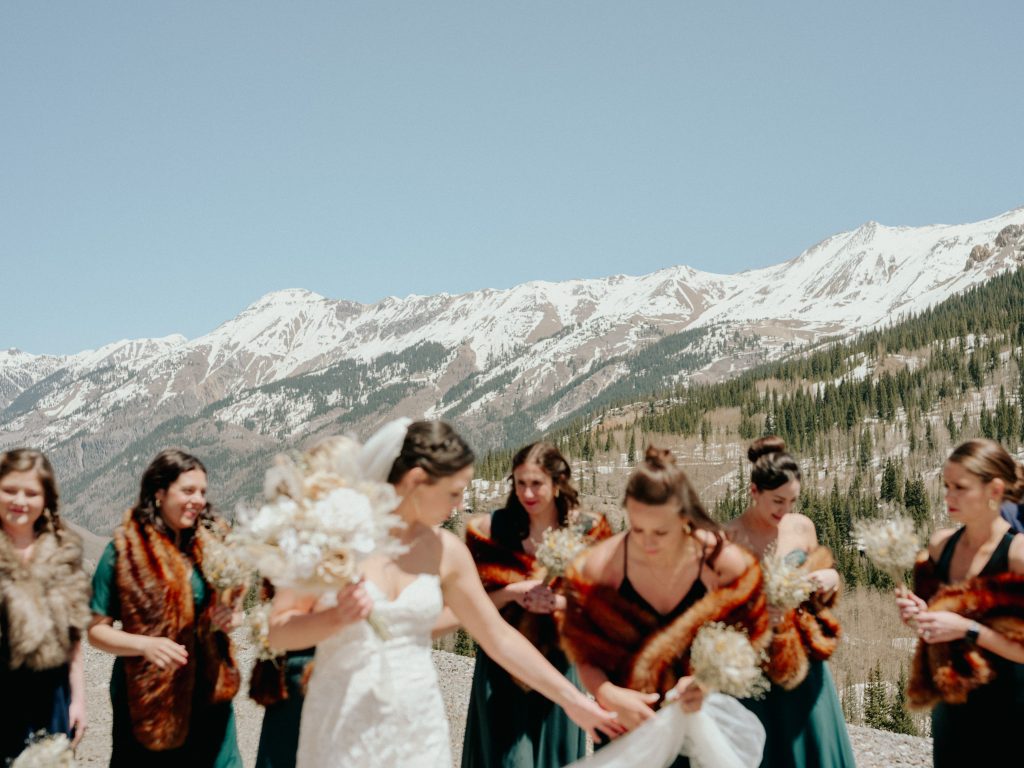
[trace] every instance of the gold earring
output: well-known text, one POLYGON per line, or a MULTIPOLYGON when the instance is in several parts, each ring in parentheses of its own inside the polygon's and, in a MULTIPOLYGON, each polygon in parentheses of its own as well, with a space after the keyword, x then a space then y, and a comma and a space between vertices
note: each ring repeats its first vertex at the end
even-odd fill
POLYGON ((990 499, 988 504, 989 508, 992 512, 998 511, 999 507, 998 502, 994 499, 990 499))
POLYGON ((159 498, 155 499, 155 507, 158 509, 162 508, 161 507, 161 503, 159 498))
POLYGON ((560 490, 556 487, 554 490, 554 498, 558 498, 560 494, 560 490))
POLYGON ((683 525, 683 529, 684 535, 689 536, 693 533, 693 524, 687 521, 683 525))

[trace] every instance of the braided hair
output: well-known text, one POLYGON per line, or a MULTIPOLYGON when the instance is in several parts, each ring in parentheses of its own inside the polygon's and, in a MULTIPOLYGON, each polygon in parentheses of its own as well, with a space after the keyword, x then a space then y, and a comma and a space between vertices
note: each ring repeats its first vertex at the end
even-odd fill
POLYGON ((410 423, 400 452, 393 464, 386 481, 396 485, 406 473, 417 467, 424 470, 432 482, 440 478, 451 476, 473 463, 475 459, 474 453, 460 435, 445 421, 424 421, 410 423))

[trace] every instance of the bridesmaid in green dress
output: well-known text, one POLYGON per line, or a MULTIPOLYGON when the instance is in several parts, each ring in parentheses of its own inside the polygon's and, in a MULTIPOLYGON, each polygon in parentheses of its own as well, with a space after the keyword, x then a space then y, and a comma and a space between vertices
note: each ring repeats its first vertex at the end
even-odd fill
POLYGON ((225 632, 237 625, 238 615, 220 602, 201 574, 202 548, 194 529, 198 523, 216 521, 206 499, 207 473, 199 459, 177 450, 164 450, 150 464, 143 475, 138 503, 129 511, 102 556, 93 577, 92 622, 87 635, 93 647, 116 655, 110 686, 113 720, 111 766, 142 766, 242 768, 231 700, 238 688, 239 677, 225 632), (115 619, 122 622, 121 630, 113 626, 115 619))
MULTIPOLYGON (((845 721, 831 675, 825 663, 810 656, 805 679, 789 689, 773 683, 767 696, 760 700, 743 700, 744 705, 757 715, 765 727, 767 738, 761 768, 817 767, 826 768, 852 768, 855 764, 845 721)), ((749 508, 725 527, 730 539, 746 547, 761 559, 771 547, 795 566, 803 566, 818 546, 814 524, 809 518, 792 510, 800 492, 801 473, 781 438, 770 436, 755 441, 748 450, 748 458, 753 463, 750 488, 752 502, 749 508)), ((809 575, 817 587, 813 600, 826 603, 833 600, 840 586, 839 573, 832 567, 811 570, 809 575)), ((768 608, 775 621, 785 618, 776 609, 768 608)))
MULTIPOLYGON (((564 599, 531 575, 536 550, 548 529, 564 527, 578 504, 578 493, 571 483, 571 469, 555 445, 541 442, 526 446, 512 458, 512 488, 504 508, 471 521, 466 539, 486 589, 505 619, 523 632, 568 679, 581 688, 576 669, 570 665, 557 644, 557 632, 551 612, 564 606, 564 599)), ((565 712, 538 693, 525 688, 479 649, 477 653, 462 754, 462 768, 555 768, 585 757, 586 734, 566 716, 565 712)), ((594 521, 593 533, 604 520, 594 521)))

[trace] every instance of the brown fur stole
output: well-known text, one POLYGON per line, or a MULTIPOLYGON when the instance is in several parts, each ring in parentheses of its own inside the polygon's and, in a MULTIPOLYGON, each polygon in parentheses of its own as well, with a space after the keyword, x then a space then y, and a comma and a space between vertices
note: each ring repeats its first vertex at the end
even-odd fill
MULTIPOLYGON (((1024 575, 1009 573, 974 578, 957 585, 941 585, 935 573, 935 562, 922 557, 915 567, 915 592, 928 602, 929 610, 953 612, 987 626, 1015 642, 1024 643, 1024 575)), ((994 664, 1000 657, 962 640, 929 644, 919 641, 913 658, 907 692, 909 705, 915 709, 928 709, 941 701, 952 704, 964 704, 969 693, 994 680, 997 674, 994 664)))
POLYGON ((568 604, 566 610, 558 615, 562 646, 572 661, 601 668, 614 684, 644 692, 665 693, 689 672, 689 649, 698 630, 706 623, 717 621, 746 630, 755 648, 764 649, 770 639, 761 568, 753 555, 748 555, 747 569, 732 582, 708 593, 684 613, 664 627, 660 627, 657 615, 621 597, 616 588, 587 582, 574 568, 567 574, 565 592, 568 604))
MULTIPOLYGON (((771 681, 787 690, 795 689, 806 677, 811 660, 826 660, 834 653, 839 643, 841 630, 839 622, 832 610, 838 600, 839 590, 827 595, 821 595, 817 593, 798 607, 787 612, 782 616, 772 631, 772 640, 768 650, 769 660, 764 671, 771 681)), ((819 546, 810 552, 802 570, 807 572, 834 567, 831 551, 825 546, 819 546)))
POLYGON ((33 546, 31 556, 26 563, 11 545, 7 536, 0 532, 0 609, 5 615, 10 659, 6 660, 11 669, 24 668, 42 670, 58 667, 70 661, 71 654, 89 623, 91 616, 89 609, 90 586, 88 577, 82 567, 82 546, 80 537, 65 528, 58 536, 50 532, 40 533, 33 546))
POLYGON ((213 588, 207 585, 209 600, 197 617, 191 585, 192 564, 202 567, 202 546, 198 536, 192 538, 188 554, 179 551, 172 540, 151 526, 138 523, 129 512, 113 537, 117 553, 116 578, 123 630, 133 634, 169 638, 185 647, 188 654, 188 663, 178 668, 161 670, 141 656, 124 657, 125 673, 134 737, 148 749, 157 751, 180 747, 186 739, 193 703, 210 704, 230 701, 238 690, 240 677, 232 652, 230 637, 212 627, 209 614, 217 602, 213 588), (196 673, 200 666, 204 672, 200 680, 196 673))
MULTIPOLYGON (((476 564, 478 572, 486 590, 491 591, 526 580, 540 578, 543 574, 543 569, 532 555, 506 547, 501 543, 483 534, 477 521, 471 519, 466 530, 466 544, 476 564)), ((563 663, 564 657, 560 647, 557 628, 552 615, 529 612, 513 601, 503 607, 501 611, 502 617, 528 639, 547 658, 557 663, 563 663)), ((586 528, 585 539, 591 545, 612 536, 611 527, 603 515, 580 513, 586 528)), ((552 583, 552 589, 559 592, 561 580, 556 578, 552 583)), ((523 682, 517 681, 525 689, 529 689, 523 682)))

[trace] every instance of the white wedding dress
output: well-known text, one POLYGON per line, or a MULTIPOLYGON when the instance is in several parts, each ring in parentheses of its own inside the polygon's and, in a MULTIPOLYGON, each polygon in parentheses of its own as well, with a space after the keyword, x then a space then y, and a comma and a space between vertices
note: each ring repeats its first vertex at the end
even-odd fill
POLYGON ((315 664, 303 706, 297 760, 297 768, 420 768, 448 768, 452 765, 448 725, 431 652, 431 630, 444 605, 438 576, 421 573, 391 602, 371 581, 365 584, 375 604, 374 613, 386 626, 391 638, 383 641, 366 622, 358 622, 322 642, 316 649, 315 664))

